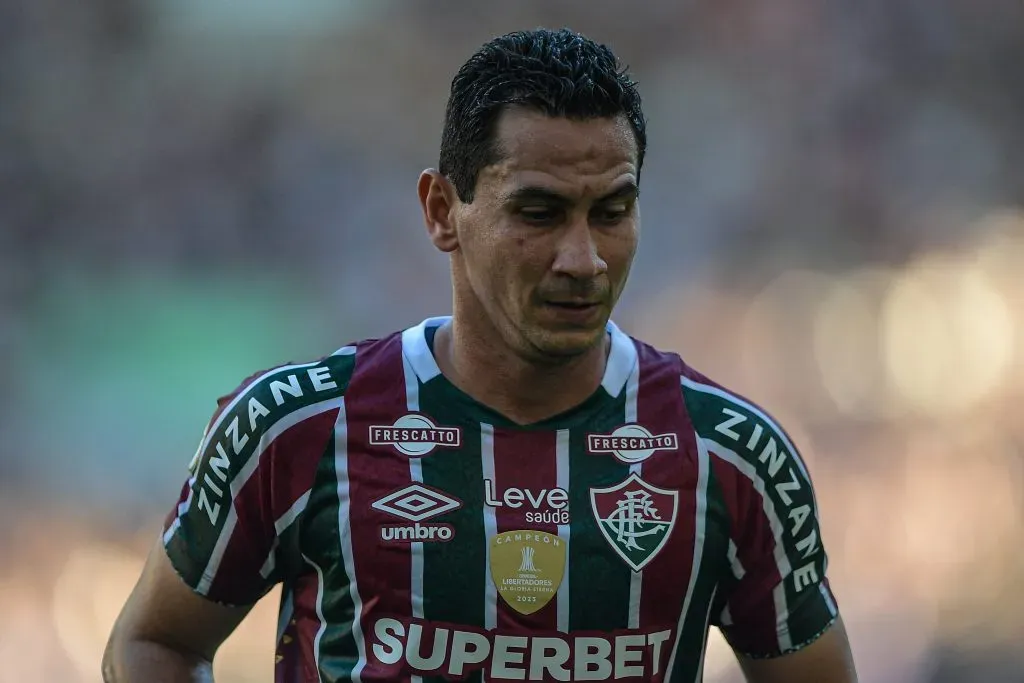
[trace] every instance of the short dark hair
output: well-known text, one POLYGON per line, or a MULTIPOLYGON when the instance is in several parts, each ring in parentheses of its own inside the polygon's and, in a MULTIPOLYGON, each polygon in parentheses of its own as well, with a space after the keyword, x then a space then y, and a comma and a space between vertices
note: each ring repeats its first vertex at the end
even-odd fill
POLYGON ((505 34, 485 44, 459 69, 452 82, 446 110, 438 170, 453 183, 460 199, 468 203, 472 201, 478 176, 483 168, 500 160, 494 140, 497 117, 505 107, 516 105, 535 109, 550 116, 583 119, 625 116, 634 131, 638 153, 638 171, 642 164, 646 147, 646 125, 636 84, 609 48, 568 29, 557 30, 538 29, 505 34))

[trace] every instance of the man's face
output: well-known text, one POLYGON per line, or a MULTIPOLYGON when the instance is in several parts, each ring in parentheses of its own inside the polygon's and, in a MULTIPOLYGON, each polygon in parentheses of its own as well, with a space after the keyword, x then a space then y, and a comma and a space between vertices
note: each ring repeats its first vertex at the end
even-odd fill
POLYGON ((551 117, 525 108, 511 108, 501 114, 495 134, 501 161, 480 171, 472 204, 457 203, 452 214, 459 244, 454 261, 457 295, 475 297, 505 341, 518 352, 541 361, 576 356, 600 343, 606 324, 626 282, 639 238, 639 209, 637 199, 637 147, 632 129, 624 117, 578 120, 551 117))

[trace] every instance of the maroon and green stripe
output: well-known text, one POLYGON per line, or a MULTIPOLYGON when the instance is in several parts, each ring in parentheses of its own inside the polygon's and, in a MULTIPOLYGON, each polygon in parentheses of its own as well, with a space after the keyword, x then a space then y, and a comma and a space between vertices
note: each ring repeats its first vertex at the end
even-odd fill
POLYGON ((422 460, 423 484, 439 489, 461 501, 462 506, 442 518, 456 530, 449 542, 424 544, 423 582, 424 604, 424 619, 484 628, 484 598, 486 582, 486 538, 483 525, 484 498, 481 453, 482 434, 478 415, 466 413, 463 398, 441 375, 419 385, 420 410, 442 425, 462 428, 461 449, 441 449, 422 460))
POLYGON ((788 437, 774 421, 754 404, 689 370, 683 380, 684 396, 698 434, 710 451, 715 471, 723 481, 731 482, 736 492, 725 498, 738 527, 733 531, 738 563, 746 572, 733 589, 728 605, 733 624, 723 626, 723 631, 735 648, 752 656, 773 656, 796 649, 818 636, 836 617, 834 602, 824 579, 827 560, 822 544, 813 491, 805 466, 788 437))
POLYGON ((275 524, 312 486, 317 464, 330 435, 330 414, 336 411, 352 368, 351 355, 338 354, 313 364, 280 367, 243 386, 221 409, 209 428, 193 467, 193 476, 165 533, 165 546, 172 562, 187 584, 211 599, 230 604, 252 604, 274 583, 273 576, 260 576, 258 570, 264 566, 276 538, 275 524), (281 470, 289 471, 288 486, 281 486, 281 470), (232 582, 219 578, 234 571, 232 582), (282 438, 289 451, 275 445, 282 438), (295 428, 312 419, 310 428, 295 428))
MULTIPOLYGON (((379 527, 396 521, 386 513, 373 507, 374 502, 412 483, 409 458, 388 445, 370 445, 370 426, 391 424, 396 416, 408 412, 401 335, 394 336, 359 347, 355 372, 350 383, 350 395, 357 398, 346 403, 347 420, 347 494, 350 502, 347 530, 350 534, 355 584, 361 598, 360 629, 365 640, 371 640, 374 620, 384 616, 409 619, 412 609, 411 544, 381 544, 379 527)), ((406 679, 398 665, 388 665, 379 661, 371 647, 365 647, 365 666, 361 672, 362 680, 402 681, 406 679)), ((346 484, 340 481, 338 490, 346 484)))

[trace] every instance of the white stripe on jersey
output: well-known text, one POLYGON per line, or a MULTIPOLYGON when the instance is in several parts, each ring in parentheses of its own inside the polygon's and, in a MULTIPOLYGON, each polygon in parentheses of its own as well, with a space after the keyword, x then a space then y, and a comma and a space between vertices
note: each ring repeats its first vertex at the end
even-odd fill
POLYGON ((708 450, 703 444, 699 436, 695 434, 697 438, 698 468, 698 479, 695 494, 695 516, 693 560, 691 566, 691 573, 681 612, 677 623, 675 640, 672 649, 667 669, 663 680, 671 680, 680 641, 690 611, 690 607, 698 577, 700 573, 707 533, 706 532, 708 502, 707 497, 709 481, 710 461, 708 450))
MULTIPOLYGON (((420 542, 410 543, 410 561, 411 575, 410 592, 411 614, 413 618, 424 619, 424 544, 420 542)), ((407 411, 419 412, 419 380, 408 356, 403 352, 403 366, 406 394, 407 411)), ((422 459, 414 457, 409 457, 410 480, 414 483, 423 484, 422 459)), ((410 677, 410 683, 421 683, 423 677, 414 675, 410 677)), ((406 339, 403 334, 403 344, 406 339)))
MULTIPOLYGON (((638 403, 640 362, 635 362, 626 380, 625 410, 624 423, 638 423, 638 403)), ((631 629, 639 629, 643 579, 643 571, 632 571, 630 578, 627 627, 631 629)), ((634 473, 639 477, 642 473, 642 462, 637 462, 630 465, 629 469, 630 473, 634 473)))
POLYGON ((307 406, 287 414, 268 428, 263 434, 255 450, 238 473, 229 483, 231 498, 230 504, 226 504, 226 516, 224 525, 218 537, 196 589, 199 594, 206 595, 215 579, 237 522, 237 511, 235 507, 235 501, 240 491, 257 469, 263 454, 276 438, 295 425, 318 414, 341 408, 343 404, 343 398, 337 397, 325 401, 307 406))
MULTIPOLYGON (((210 446, 213 438, 218 432, 225 419, 241 401, 252 393, 253 389, 259 385, 262 381, 276 374, 298 369, 313 367, 322 363, 322 360, 308 363, 282 366, 267 371, 247 384, 228 404, 219 414, 216 419, 207 429, 189 465, 189 470, 194 472, 202 456, 210 446)), ((179 517, 188 511, 191 500, 191 494, 184 504, 184 510, 179 509, 179 517)), ((194 475, 189 482, 191 488, 195 480, 194 475)), ((339 355, 340 351, 331 355, 339 355)))
POLYGON ((343 400, 334 429, 335 447, 335 467, 338 484, 339 511, 338 516, 340 543, 343 562, 349 585, 350 596, 353 603, 353 614, 352 633, 356 644, 358 659, 351 673, 352 683, 361 683, 361 673, 367 663, 362 621, 363 604, 359 591, 353 553, 350 514, 351 499, 348 466, 348 430, 346 409, 343 400))
POLYGON ((311 488, 297 499, 290 509, 283 514, 280 518, 275 521, 275 538, 266 560, 260 571, 261 576, 265 579, 269 577, 275 566, 276 562, 276 551, 278 547, 281 534, 298 518, 307 505, 311 494, 311 488))
MULTIPOLYGON (((786 553, 783 539, 784 531, 783 524, 777 513, 773 502, 766 492, 765 482, 758 473, 755 467, 744 458, 733 451, 710 439, 704 439, 698 436, 698 442, 712 454, 731 465, 752 482, 753 487, 761 497, 763 510, 768 520, 775 542, 774 555, 779 573, 782 578, 791 574, 791 565, 786 553)), ((784 590, 775 590, 773 596, 779 620, 777 628, 777 639, 780 647, 784 650, 791 648, 790 637, 783 618, 788 616, 788 606, 784 590)), ((781 582, 777 588, 785 588, 781 582)))
POLYGON ((737 580, 741 580, 745 575, 745 570, 737 555, 738 549, 734 542, 730 537, 727 552, 727 559, 729 560, 732 572, 734 576, 737 580))
POLYGON ((705 620, 702 644, 698 670, 694 679, 694 683, 701 683, 703 680, 703 669, 706 657, 706 650, 708 642, 708 635, 710 623, 711 611, 713 609, 714 601, 718 588, 718 584, 716 584, 712 591, 709 602, 705 620))
MULTIPOLYGON (((766 414, 756 406, 731 393, 714 386, 697 382, 682 375, 681 380, 683 385, 691 389, 723 398, 745 409, 767 424, 788 450, 791 457, 796 463, 799 471, 810 486, 810 477, 802 458, 798 450, 794 446, 778 424, 766 414)), ((813 487, 810 487, 816 517, 820 528, 820 519, 817 519, 818 508, 813 487)))
MULTIPOLYGON (((557 430, 556 441, 556 486, 565 491, 569 491, 570 471, 570 429, 557 430)), ((557 630, 567 634, 569 630, 570 604, 570 569, 566 565, 563 580, 556 592, 557 630)), ((557 528, 557 534, 566 547, 566 557, 570 558, 571 524, 559 524, 557 528)))
MULTIPOLYGON (((489 505, 484 505, 483 510, 485 534, 485 566, 487 567, 485 585, 484 622, 484 628, 489 630, 497 627, 497 589, 489 569, 491 565, 490 548, 490 539, 497 535, 497 525, 495 508, 489 505)), ((481 453, 483 476, 485 480, 496 481, 494 453, 494 428, 491 424, 481 423, 481 453)))
POLYGON ((315 611, 319 622, 319 626, 313 642, 314 663, 317 675, 317 681, 323 682, 320 667, 320 645, 323 635, 326 631, 327 623, 323 613, 323 600, 325 592, 325 586, 324 575, 321 567, 304 555, 302 555, 303 560, 315 569, 318 581, 317 588, 317 594, 315 606, 315 611))

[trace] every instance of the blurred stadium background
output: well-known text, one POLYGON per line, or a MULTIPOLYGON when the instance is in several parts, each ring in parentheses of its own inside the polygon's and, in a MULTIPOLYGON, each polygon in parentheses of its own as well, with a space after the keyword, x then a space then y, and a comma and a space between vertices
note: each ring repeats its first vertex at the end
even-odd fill
MULTIPOLYGON (((418 170, 434 163, 450 76, 475 47, 494 35, 519 28, 569 25, 611 45, 632 67, 645 95, 652 144, 643 176, 644 237, 630 288, 616 319, 632 333, 683 353, 690 363, 766 405, 798 437, 819 490, 833 576, 865 683, 1024 682, 1024 272, 1024 5, 1015 0, 933 0, 640 2, 522 0, 512 3, 311 0, 0 2, 0 682, 96 683, 105 636, 176 493, 214 399, 257 368, 317 356, 355 338, 381 334, 449 309, 447 265, 423 234, 414 191, 418 170)), ((275 599, 262 604, 226 646, 216 668, 223 683, 270 681, 275 599)), ((716 636, 709 650, 707 682, 739 681, 728 650, 716 636)))

